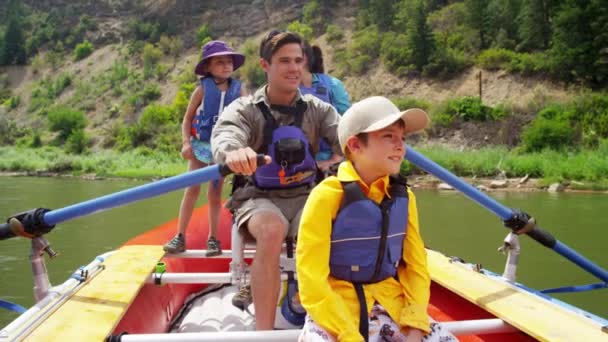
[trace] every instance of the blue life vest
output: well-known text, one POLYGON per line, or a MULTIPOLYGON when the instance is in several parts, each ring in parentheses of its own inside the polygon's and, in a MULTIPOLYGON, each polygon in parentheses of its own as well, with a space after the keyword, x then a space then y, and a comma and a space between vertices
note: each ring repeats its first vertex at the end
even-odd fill
POLYGON ((328 75, 320 73, 316 73, 318 80, 317 84, 312 84, 311 87, 306 87, 302 85, 299 86, 300 91, 303 95, 306 94, 311 94, 325 102, 330 104, 335 107, 331 94, 331 86, 332 80, 328 75))
MULTIPOLYGON (((192 136, 193 136, 202 141, 208 142, 210 141, 211 133, 217 119, 223 108, 220 108, 221 95, 221 91, 217 86, 213 78, 211 77, 205 77, 200 80, 201 86, 204 92, 204 95, 202 107, 193 119, 191 129, 192 136)), ((224 97, 224 107, 240 97, 241 91, 241 83, 238 81, 231 78, 228 80, 229 85, 224 97)))
POLYGON ((267 189, 290 188, 306 185, 312 185, 316 177, 316 162, 311 153, 311 146, 302 128, 303 115, 308 105, 301 99, 294 107, 275 106, 290 111, 289 115, 295 115, 294 124, 279 127, 264 102, 259 102, 257 106, 263 114, 265 119, 264 132, 264 140, 261 149, 256 152, 271 155, 272 163, 258 167, 253 177, 254 183, 258 188, 267 189))
POLYGON ((397 267, 402 257, 404 239, 406 234, 408 217, 408 203, 407 188, 404 180, 391 177, 389 191, 391 198, 385 197, 379 205, 365 195, 357 182, 343 182, 344 195, 341 207, 334 222, 331 237, 330 262, 330 273, 333 277, 355 283, 374 283, 396 275, 397 267))
MULTIPOLYGON (((303 94, 311 94, 325 102, 331 104, 337 110, 335 103, 331 94, 332 81, 330 76, 320 73, 316 73, 318 80, 317 84, 312 84, 311 87, 306 87, 302 85, 299 86, 300 92, 303 94)), ((315 155, 316 160, 326 160, 330 159, 333 153, 330 145, 324 139, 320 139, 320 144, 319 151, 316 156, 315 155)))

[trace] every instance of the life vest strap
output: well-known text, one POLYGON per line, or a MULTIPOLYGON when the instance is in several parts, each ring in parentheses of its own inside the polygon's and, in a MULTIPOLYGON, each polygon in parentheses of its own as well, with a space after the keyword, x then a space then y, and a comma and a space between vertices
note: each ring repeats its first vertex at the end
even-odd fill
POLYGON ((368 342, 369 338, 369 325, 367 311, 367 305, 364 291, 362 283, 353 283, 355 290, 357 294, 357 298, 360 306, 359 329, 360 334, 364 337, 364 341, 368 342))
MULTIPOLYGON (((259 101, 256 105, 263 115, 265 120, 264 125, 264 136, 263 143, 259 152, 260 153, 267 153, 268 146, 272 143, 272 139, 273 131, 278 128, 278 124, 272 115, 267 105, 263 101, 259 101)), ((300 99, 297 102, 295 107, 285 106, 271 105, 272 108, 284 114, 293 115, 294 117, 294 126, 301 129, 303 120, 303 115, 307 108, 307 103, 300 99)))

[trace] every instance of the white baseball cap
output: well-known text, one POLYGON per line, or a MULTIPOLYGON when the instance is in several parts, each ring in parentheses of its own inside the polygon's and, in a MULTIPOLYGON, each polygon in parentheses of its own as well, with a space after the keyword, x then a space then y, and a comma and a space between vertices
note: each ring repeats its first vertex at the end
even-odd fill
POLYGON ((409 109, 402 111, 387 98, 380 96, 376 96, 366 98, 353 104, 344 114, 340 119, 337 131, 340 145, 343 152, 345 152, 346 142, 351 136, 355 136, 360 133, 371 132, 383 129, 391 125, 400 119, 404 122, 406 135, 418 132, 426 128, 430 120, 427 114, 424 110, 417 108, 409 109))

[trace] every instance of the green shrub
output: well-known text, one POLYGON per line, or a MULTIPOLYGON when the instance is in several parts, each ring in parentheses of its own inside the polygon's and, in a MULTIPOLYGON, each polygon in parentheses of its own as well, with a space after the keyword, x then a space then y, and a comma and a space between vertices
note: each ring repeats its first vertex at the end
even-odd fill
POLYGON ((363 30, 355 32, 353 36, 352 49, 355 54, 362 55, 366 55, 372 58, 377 58, 379 55, 382 42, 382 34, 376 26, 371 26, 363 30))
POLYGON ((11 97, 5 100, 2 105, 8 110, 10 111, 10 110, 14 109, 19 106, 20 102, 20 97, 18 96, 11 96, 11 97))
POLYGON ((210 30, 206 24, 202 24, 197 31, 196 36, 196 40, 201 46, 212 40, 212 36, 210 30))
POLYGON ((431 107, 431 103, 426 101, 413 98, 405 97, 401 97, 403 98, 393 98, 392 101, 400 110, 405 110, 411 108, 420 108, 426 110, 427 110, 431 107))
POLYGON ((512 72, 518 72, 529 75, 548 72, 550 69, 549 61, 549 57, 547 54, 540 52, 542 53, 519 53, 515 54, 510 64, 506 69, 512 72))
POLYGON ((129 72, 128 65, 124 62, 120 62, 116 61, 112 66, 110 69, 109 78, 112 88, 116 86, 128 78, 129 74, 129 72))
POLYGON ((157 104, 151 104, 145 108, 143 113, 139 120, 140 124, 146 127, 158 127, 166 124, 171 123, 173 118, 172 113, 170 106, 165 106, 157 104))
POLYGON ((142 91, 142 96, 144 100, 145 103, 148 103, 161 97, 161 92, 160 88, 158 84, 148 83, 146 83, 143 90, 142 91))
POLYGON ((162 52, 166 55, 177 57, 179 53, 183 47, 183 41, 178 37, 162 35, 158 43, 158 46, 162 52))
POLYGON ((159 62, 162 56, 162 52, 152 44, 146 43, 143 49, 142 59, 144 68, 144 79, 148 79, 154 75, 155 73, 157 63, 159 62))
POLYGON ((469 66, 470 62, 463 52, 454 49, 436 48, 428 64, 423 67, 423 76, 436 77, 446 79, 460 72, 465 68, 469 66))
POLYGON ((23 130, 24 135, 17 139, 16 138, 15 144, 16 146, 21 147, 33 148, 37 148, 42 146, 42 142, 41 137, 39 132, 30 130, 31 129, 27 129, 23 130))
POLYGON ((343 41, 344 37, 344 33, 342 29, 336 25, 335 24, 331 24, 327 26, 326 33, 326 38, 329 43, 337 43, 343 41))
POLYGON ((173 116, 176 122, 180 122, 183 116, 187 109, 189 103, 190 95, 194 89, 194 84, 190 83, 188 84, 184 84, 180 86, 176 95, 172 103, 173 111, 173 116))
POLYGON ((37 148, 42 147, 42 141, 41 136, 39 132, 34 132, 31 136, 31 141, 29 146, 33 148, 37 148))
POLYGON ((266 83, 266 74, 259 64, 258 48, 256 40, 249 40, 244 43, 242 48, 244 53, 246 57, 245 64, 240 68, 236 71, 235 76, 244 80, 248 83, 249 88, 254 89, 266 83))
POLYGON ((570 103, 562 104, 552 104, 547 106, 538 113, 537 119, 567 122, 573 131, 577 132, 577 139, 581 139, 585 146, 590 147, 597 146, 599 139, 608 138, 608 95, 603 93, 592 93, 581 95, 573 99, 570 103))
POLYGON ((491 107, 483 105, 479 97, 463 97, 448 101, 447 110, 447 114, 463 119, 465 121, 481 121, 492 120, 500 118, 503 112, 499 111, 496 111, 491 107))
POLYGON ((48 118, 50 131, 59 132, 58 138, 59 142, 63 142, 75 131, 83 129, 86 125, 86 118, 83 112, 64 107, 54 107, 49 111, 48 118))
POLYGON ((93 51, 93 47, 92 43, 87 40, 85 40, 85 41, 79 44, 77 44, 74 50, 75 60, 80 60, 90 55, 93 51))
POLYGON ((85 133, 83 129, 79 129, 72 132, 67 139, 65 146, 65 148, 68 153, 79 154, 83 153, 86 149, 89 140, 85 133))
POLYGON ((479 66, 485 69, 490 70, 506 69, 506 68, 511 62, 514 57, 515 52, 500 48, 493 48, 482 51, 477 57, 476 61, 479 66))
POLYGON ((381 46, 382 54, 382 58, 390 72, 396 73, 401 76, 407 76, 410 72, 415 70, 415 66, 412 63, 412 52, 407 43, 407 38, 405 34, 398 34, 390 32, 384 35, 381 46))
POLYGON ((335 52, 334 59, 338 68, 337 73, 339 75, 344 75, 349 73, 360 74, 366 72, 371 63, 371 61, 376 59, 380 56, 380 52, 382 43, 382 35, 376 26, 371 26, 363 30, 358 31, 354 33, 352 43, 344 50, 338 50, 335 52))
POLYGON ((485 50, 478 55, 476 59, 477 64, 483 68, 490 70, 504 69, 510 72, 517 72, 525 74, 533 74, 545 72, 548 72, 550 68, 548 60, 548 56, 544 53, 518 53, 513 51, 500 48, 494 48, 485 50))
POLYGON ((18 126, 15 121, 11 119, 8 115, 0 115, 0 145, 10 145, 14 143, 18 139, 27 134, 26 130, 18 126))
POLYGON ((160 23, 143 22, 137 21, 135 18, 128 23, 129 30, 134 36, 136 40, 140 41, 155 42, 159 40, 161 32, 160 23))
POLYGON ((302 11, 303 13, 303 18, 302 22, 312 29, 316 35, 320 34, 324 32, 326 28, 326 24, 327 20, 324 16, 323 10, 318 1, 313 0, 305 4, 302 11))
POLYGON ((49 89, 49 97, 54 98, 58 97, 64 90, 72 84, 72 80, 71 75, 70 75, 66 73, 61 73, 57 78, 50 86, 48 89, 49 89))
POLYGON ((570 124, 566 121, 560 120, 550 120, 545 118, 539 117, 524 129, 522 135, 521 146, 523 150, 528 152, 539 151, 545 149, 550 149, 559 150, 568 147, 574 146, 576 136, 576 132, 572 128, 570 124))
POLYGON ((303 38, 307 41, 310 41, 313 37, 313 29, 309 26, 299 21, 293 21, 287 26, 287 30, 293 32, 297 33, 303 38))
POLYGON ((349 64, 352 71, 356 74, 361 74, 365 72, 368 68, 372 60, 373 59, 369 56, 365 55, 361 55, 355 57, 351 59, 349 64))

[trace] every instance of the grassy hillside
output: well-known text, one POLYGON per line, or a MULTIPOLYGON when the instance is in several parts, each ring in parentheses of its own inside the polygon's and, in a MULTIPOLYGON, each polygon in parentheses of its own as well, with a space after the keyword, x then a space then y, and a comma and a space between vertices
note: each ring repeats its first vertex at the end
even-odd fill
POLYGON ((494 8, 505 1, 466 0, 450 2, 425 0, 339 1, 177 1, 161 0, 119 1, 10 1, 0 11, 0 60, 5 66, 0 67, 0 144, 33 147, 53 145, 75 154, 104 150, 127 151, 136 148, 178 153, 180 122, 196 80, 192 70, 199 57, 200 46, 210 39, 225 39, 249 57, 237 75, 252 90, 265 80, 257 62, 257 45, 261 36, 270 29, 279 27, 296 31, 323 48, 327 71, 343 80, 353 100, 380 94, 393 98, 402 107, 418 106, 429 110, 434 124, 419 141, 448 145, 457 149, 490 145, 507 145, 512 153, 526 153, 548 149, 578 153, 583 150, 596 151, 608 136, 608 103, 603 72, 608 64, 607 52, 597 47, 608 37, 602 31, 587 43, 588 36, 579 35, 580 45, 572 57, 589 59, 588 69, 573 68, 566 57, 555 52, 555 45, 568 52, 577 47, 563 37, 562 31, 570 25, 568 13, 587 13, 593 33, 601 28, 608 5, 594 0, 577 7, 567 1, 556 1, 547 15, 554 19, 551 27, 531 27, 527 5, 534 2, 510 1, 517 8, 494 8), (517 11, 516 27, 502 19, 509 11, 517 11), (535 35, 531 30, 548 29, 535 35), (557 72, 570 67, 569 73, 557 72))

